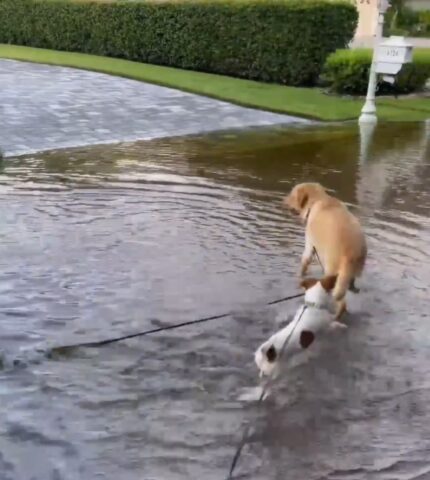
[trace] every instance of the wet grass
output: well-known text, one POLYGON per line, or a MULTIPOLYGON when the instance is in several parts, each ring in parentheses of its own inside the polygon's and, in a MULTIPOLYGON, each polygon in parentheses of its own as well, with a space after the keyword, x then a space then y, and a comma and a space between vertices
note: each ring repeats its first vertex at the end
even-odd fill
MULTIPOLYGON (((328 121, 338 121, 356 119, 359 115, 364 100, 330 96, 315 88, 298 88, 239 79, 218 75, 189 71, 154 65, 145 64, 119 59, 83 54, 0 44, 0 57, 38 63, 66 66, 105 73, 174 88, 181 90, 231 102, 240 105, 275 112, 328 121)), ((391 99, 378 99, 378 117, 384 120, 397 121, 417 121, 430 118, 430 98, 405 98, 397 100, 391 99)))

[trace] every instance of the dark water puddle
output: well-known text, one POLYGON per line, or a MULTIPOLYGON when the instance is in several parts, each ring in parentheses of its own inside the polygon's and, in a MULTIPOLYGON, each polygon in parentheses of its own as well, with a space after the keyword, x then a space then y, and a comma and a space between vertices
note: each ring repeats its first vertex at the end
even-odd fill
POLYGON ((366 159, 361 154, 358 128, 353 124, 221 134, 51 153, 2 161, 0 175, 1 242, 0 295, 1 334, 0 347, 7 362, 22 358, 23 366, 1 370, 0 402, 4 412, 0 436, 0 478, 13 479, 224 479, 243 425, 255 421, 256 432, 237 469, 249 479, 409 479, 430 477, 429 390, 430 331, 428 327, 430 212, 430 136, 428 124, 379 125, 366 159), (277 400, 260 409, 236 401, 241 390, 258 382, 252 352, 276 326, 276 320, 292 314, 299 302, 267 308, 263 303, 297 291, 298 264, 303 244, 302 226, 281 208, 281 199, 294 183, 305 180, 319 181, 331 189, 360 216, 369 238, 369 262, 359 295, 351 296, 351 326, 342 338, 324 347, 316 360, 287 373, 277 400), (175 323, 231 310, 238 312, 229 319, 48 360, 36 348, 102 339, 149 328, 155 319, 165 324, 175 323))

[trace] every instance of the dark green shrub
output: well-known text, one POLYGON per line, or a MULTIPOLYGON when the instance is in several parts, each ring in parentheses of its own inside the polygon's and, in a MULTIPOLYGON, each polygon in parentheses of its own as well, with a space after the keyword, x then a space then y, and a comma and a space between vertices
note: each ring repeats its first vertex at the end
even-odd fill
MULTIPOLYGON (((354 95, 362 95, 366 94, 370 68, 372 57, 372 51, 368 49, 355 49, 353 50, 339 50, 328 57, 323 70, 322 78, 323 84, 329 87, 335 93, 354 95)), ((413 63, 404 65, 400 73, 398 74, 394 85, 384 82, 380 83, 377 94, 404 94, 422 90, 430 76, 430 49, 418 49, 414 51, 413 63)))
POLYGON ((137 61, 292 85, 312 85, 317 81, 326 57, 338 48, 344 48, 353 36, 358 18, 354 5, 341 1, 307 0, 227 0, 147 2, 80 2, 29 0, 0 0, 0 42, 59 50, 81 52, 127 59, 137 61))
POLYGON ((420 35, 423 36, 430 37, 430 10, 426 10, 428 11, 423 11, 419 12, 419 23, 420 35))
POLYGON ((399 10, 398 14, 397 25, 404 28, 409 29, 413 28, 419 21, 419 16, 418 12, 415 11, 408 8, 403 8, 399 10))
POLYGON ((430 11, 424 11, 418 12, 402 6, 397 6, 397 8, 390 8, 387 14, 384 31, 386 36, 393 35, 397 35, 417 37, 430 37, 430 11))

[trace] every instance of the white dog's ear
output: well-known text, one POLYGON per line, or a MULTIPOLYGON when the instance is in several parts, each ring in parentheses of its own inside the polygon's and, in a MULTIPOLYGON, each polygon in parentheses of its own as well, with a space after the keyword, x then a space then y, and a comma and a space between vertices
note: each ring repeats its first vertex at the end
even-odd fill
POLYGON ((277 357, 277 353, 276 349, 273 344, 272 344, 265 352, 267 360, 269 363, 273 363, 276 361, 277 357))
POLYGON ((300 334, 300 344, 303 349, 307 348, 314 342, 315 338, 315 337, 314 333, 308 330, 303 330, 300 334))
POLYGON ((306 290, 307 290, 312 287, 317 283, 318 283, 318 279, 312 278, 308 278, 301 281, 300 286, 306 290))
POLYGON ((327 276, 322 279, 320 281, 323 288, 328 292, 332 290, 335 286, 337 279, 337 275, 330 275, 332 276, 327 276))

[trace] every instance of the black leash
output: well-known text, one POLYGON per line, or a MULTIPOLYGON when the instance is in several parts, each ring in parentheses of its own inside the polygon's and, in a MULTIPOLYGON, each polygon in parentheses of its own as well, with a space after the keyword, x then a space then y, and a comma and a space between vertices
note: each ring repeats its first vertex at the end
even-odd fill
MULTIPOLYGON (((79 348, 91 348, 102 347, 114 343, 134 338, 146 336, 165 331, 181 328, 183 327, 225 318, 234 314, 234 312, 227 312, 227 313, 206 317, 198 319, 175 324, 162 327, 158 327, 140 332, 125 335, 113 338, 98 341, 86 342, 62 346, 54 347, 50 350, 50 354, 65 354, 69 351, 79 348)), ((267 303, 266 305, 270 306, 284 302, 304 296, 304 293, 300 293, 278 299, 267 303)))
POLYGON ((322 268, 324 271, 323 266, 317 251, 315 247, 313 248, 314 252, 314 253, 316 257, 321 268, 322 268))
MULTIPOLYGON (((153 334, 197 324, 225 318, 234 314, 234 312, 227 312, 227 313, 216 315, 194 320, 184 322, 163 327, 159 327, 140 332, 98 341, 86 342, 75 344, 54 347, 50 350, 49 355, 60 354, 66 354, 70 351, 79 348, 93 348, 102 347, 114 343, 134 338, 141 337, 153 334)), ((300 293, 278 299, 267 303, 266 305, 271 306, 304 296, 304 293, 300 293)), ((314 252, 321 266, 322 266, 316 249, 314 247, 314 252)))
MULTIPOLYGON (((236 466, 242 451, 248 440, 251 429, 249 424, 245 429, 242 436, 232 461, 229 473, 227 480, 231 480, 236 466)), ((304 305, 303 309, 299 317, 290 334, 285 341, 280 351, 279 357, 279 361, 289 341, 302 317, 308 305, 304 305)), ((271 378, 265 385, 257 403, 260 404, 263 400, 267 391, 268 386, 273 379, 271 378)), ((321 260, 315 247, 314 246, 313 251, 319 264, 324 271, 323 266, 321 260)), ((353 291, 359 291, 355 286, 353 280, 349 288, 353 291)))
MULTIPOLYGON (((236 466, 242 451, 244 447, 248 441, 251 428, 249 424, 245 429, 242 436, 232 461, 229 473, 227 480, 231 480, 236 466)), ((280 361, 284 351, 294 332, 296 328, 300 322, 303 315, 307 308, 307 305, 304 305, 301 313, 288 337, 285 340, 279 353, 278 361, 280 361)), ((266 384, 265 384, 257 403, 260 404, 263 400, 270 384, 273 379, 274 378, 270 378, 266 384)))

